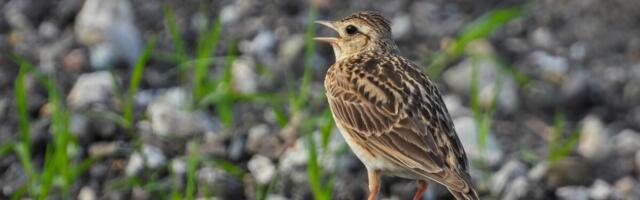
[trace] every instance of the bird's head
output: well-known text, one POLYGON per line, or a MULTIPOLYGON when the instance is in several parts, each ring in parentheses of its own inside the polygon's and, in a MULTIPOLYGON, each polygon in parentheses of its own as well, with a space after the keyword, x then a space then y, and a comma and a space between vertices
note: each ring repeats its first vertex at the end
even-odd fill
POLYGON ((391 30, 389 24, 389 20, 379 13, 371 11, 363 11, 351 15, 336 21, 316 21, 316 23, 326 26, 334 30, 338 33, 338 37, 316 37, 314 40, 331 44, 333 48, 336 60, 338 60, 360 52, 371 50, 390 51, 397 51, 397 47, 391 38, 391 30))

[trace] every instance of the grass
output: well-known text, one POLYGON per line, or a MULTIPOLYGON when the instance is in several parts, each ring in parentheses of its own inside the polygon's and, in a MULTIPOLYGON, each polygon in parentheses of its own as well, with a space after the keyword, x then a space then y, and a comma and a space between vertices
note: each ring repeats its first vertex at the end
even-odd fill
POLYGON ((565 134, 566 119, 562 113, 556 113, 554 123, 554 127, 552 136, 549 141, 548 147, 548 151, 547 160, 551 162, 555 162, 563 159, 567 157, 575 148, 578 142, 580 135, 580 130, 576 130, 572 132, 565 138, 564 132, 565 134))
POLYGON ((19 118, 20 140, 13 145, 13 150, 17 155, 23 168, 28 176, 28 182, 21 186, 24 192, 20 192, 14 193, 12 198, 19 199, 26 195, 35 199, 47 199, 51 192, 55 189, 60 196, 65 197, 70 197, 69 188, 82 173, 93 163, 94 159, 92 158, 81 160, 77 152, 78 147, 77 140, 70 132, 69 127, 69 112, 62 102, 62 98, 53 75, 44 75, 35 70, 28 62, 21 58, 17 57, 14 60, 19 64, 20 69, 14 85, 16 102, 19 118), (37 166, 33 161, 29 131, 29 121, 28 112, 26 108, 27 102, 26 97, 25 78, 28 73, 32 73, 47 90, 49 98, 48 109, 50 114, 51 126, 52 143, 47 144, 44 158, 42 166, 37 166))
POLYGON ((427 74, 433 77, 439 77, 439 76, 446 66, 450 65, 452 61, 460 57, 464 52, 468 44, 476 40, 489 37, 494 31, 502 27, 510 21, 519 17, 525 12, 523 6, 514 6, 516 7, 504 8, 499 8, 488 12, 465 27, 459 36, 454 39, 443 51, 442 53, 437 54, 433 57, 428 65, 427 74))
POLYGON ((143 73, 149 59, 152 54, 155 44, 155 37, 152 37, 147 44, 142 54, 135 64, 133 68, 126 98, 124 101, 122 116, 124 120, 124 126, 129 129, 133 124, 134 120, 133 116, 134 110, 134 99, 137 92, 139 88, 143 73))

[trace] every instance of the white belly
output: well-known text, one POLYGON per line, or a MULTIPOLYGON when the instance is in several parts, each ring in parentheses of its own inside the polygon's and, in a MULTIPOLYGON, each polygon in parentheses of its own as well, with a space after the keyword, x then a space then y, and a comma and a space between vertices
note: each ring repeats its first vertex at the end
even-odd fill
POLYGON ((363 147, 355 141, 355 139, 347 132, 345 128, 340 125, 340 123, 336 123, 337 126, 343 137, 348 145, 361 162, 365 165, 368 170, 396 171, 394 170, 398 167, 388 160, 382 155, 373 155, 371 154, 376 152, 371 152, 363 147))

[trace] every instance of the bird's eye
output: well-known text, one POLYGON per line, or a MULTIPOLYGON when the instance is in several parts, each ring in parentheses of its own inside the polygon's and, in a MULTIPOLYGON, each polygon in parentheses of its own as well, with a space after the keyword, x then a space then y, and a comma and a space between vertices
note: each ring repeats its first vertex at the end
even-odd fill
POLYGON ((352 35, 358 32, 358 30, 355 26, 351 25, 348 25, 345 30, 347 34, 352 35))

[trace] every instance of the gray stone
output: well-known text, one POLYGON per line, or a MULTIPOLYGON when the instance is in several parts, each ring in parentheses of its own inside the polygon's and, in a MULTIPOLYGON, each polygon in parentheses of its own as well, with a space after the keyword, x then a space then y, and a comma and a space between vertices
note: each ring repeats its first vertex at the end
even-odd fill
POLYGON ((567 186, 559 188, 556 191, 556 195, 559 199, 564 200, 588 200, 589 198, 589 194, 590 192, 588 188, 581 186, 567 186))
MULTIPOLYGON (((278 66, 289 66, 293 65, 295 60, 300 58, 304 51, 305 42, 305 38, 303 34, 297 34, 289 37, 279 44, 281 45, 278 48, 278 66)), ((282 68, 282 70, 288 70, 283 68, 282 68)))
POLYGON ((556 77, 563 77, 565 73, 569 70, 569 64, 566 58, 549 54, 549 53, 542 51, 535 51, 529 55, 529 58, 534 65, 540 69, 544 76, 553 79, 556 77))
POLYGON ((394 17, 391 22, 392 37, 395 39, 403 38, 407 36, 410 32, 412 27, 411 21, 411 17, 407 14, 403 14, 394 17))
POLYGON ((154 146, 143 144, 142 149, 142 154, 145 160, 145 165, 149 168, 154 169, 159 168, 165 165, 166 161, 166 158, 163 153, 162 150, 154 146))
POLYGON ((613 137, 613 145, 612 145, 617 154, 625 156, 626 155, 631 155, 638 151, 640 151, 640 133, 635 132, 634 130, 629 129, 625 129, 613 137))
POLYGON ((554 46, 556 42, 555 41, 552 34, 547 28, 543 27, 538 27, 540 28, 535 29, 531 36, 531 39, 534 45, 540 47, 546 48, 550 48, 554 46))
POLYGON ((613 190, 610 184, 609 184, 605 181, 601 179, 597 179, 593 184, 591 187, 590 196, 591 199, 596 200, 603 200, 610 199, 613 193, 613 190))
POLYGON ((144 165, 144 160, 142 156, 139 153, 135 152, 130 156, 130 157, 127 163, 127 165, 125 169, 125 174, 128 176, 135 176, 143 169, 144 165))
POLYGON ((76 18, 75 33, 80 43, 90 46, 92 66, 98 69, 103 69, 113 62, 113 57, 119 56, 123 58, 131 65, 135 63, 142 48, 142 43, 140 33, 134 22, 134 17, 130 2, 127 0, 113 0, 109 1, 95 0, 87 0, 78 14, 76 18), (98 59, 106 59, 97 55, 114 55, 112 56, 105 56, 107 60, 96 60, 98 59), (104 53, 94 53, 95 50, 104 53), (92 48, 98 45, 98 48, 92 48))
POLYGON ((527 170, 526 166, 518 160, 509 160, 500 170, 493 174, 489 181, 491 186, 491 191, 495 194, 499 194, 503 192, 511 183, 515 179, 522 176, 526 176, 527 170))
POLYGON ((170 89, 163 95, 157 98, 147 109, 147 113, 151 121, 151 128, 154 134, 164 137, 189 137, 195 134, 201 134, 210 131, 215 132, 217 126, 214 124, 214 120, 209 117, 204 113, 196 112, 189 112, 182 109, 182 106, 186 105, 187 100, 186 94, 180 89, 170 89))
POLYGON ((547 172, 548 168, 548 165, 545 161, 537 163, 530 171, 529 169, 528 175, 529 179, 533 180, 534 181, 541 181, 544 177, 547 172))
MULTIPOLYGON (((519 101, 517 93, 517 88, 512 76, 503 72, 497 64, 487 59, 480 59, 477 64, 477 85, 479 92, 479 103, 484 107, 489 107, 493 103, 497 93, 498 93, 497 98, 498 108, 508 112, 515 111, 518 105, 519 101), (497 82, 501 83, 496 88, 497 82)), ((470 59, 466 59, 453 67, 444 72, 442 76, 445 83, 450 86, 456 93, 466 95, 470 93, 472 81, 472 73, 474 65, 470 59)))
POLYGON ((120 151, 122 151, 122 148, 120 144, 116 142, 94 142, 96 143, 92 143, 88 150, 91 157, 99 157, 112 156, 116 154, 120 151))
POLYGON ((111 74, 105 70, 100 72, 86 73, 81 75, 76 81, 67 98, 68 105, 73 109, 86 109, 92 107, 97 107, 97 109, 103 109, 108 107, 109 101, 112 95, 113 89, 115 84, 111 74))
POLYGON ((293 176, 291 178, 297 181, 302 182, 307 179, 304 176, 305 167, 307 164, 309 158, 307 153, 303 139, 298 139, 295 144, 288 148, 281 157, 279 162, 278 171, 281 173, 289 173, 293 176), (302 177, 295 175, 299 174, 293 172, 301 171, 303 175, 302 177))
POLYGON ((18 162, 13 162, 15 163, 10 164, 1 177, 0 175, 0 187, 2 191, 3 196, 10 196, 16 192, 20 187, 22 185, 27 184, 28 178, 25 172, 22 167, 18 162))
POLYGON ((235 89, 242 93, 249 94, 254 94, 257 90, 257 75, 255 71, 255 63, 249 58, 242 58, 235 60, 232 66, 233 83, 235 87, 235 89))
POLYGON ((502 158, 503 154, 502 150, 500 146, 495 138, 492 133, 489 133, 487 138, 486 149, 481 148, 478 143, 478 130, 477 125, 474 119, 470 117, 462 117, 454 119, 454 124, 458 135, 465 149, 470 160, 477 160, 482 161, 490 165, 492 165, 496 163, 502 158))
POLYGON ((257 182, 259 184, 264 185, 269 184, 271 180, 274 175, 276 170, 273 164, 270 159, 264 156, 260 155, 254 155, 249 161, 247 165, 247 167, 257 182))
POLYGON ((286 146, 282 140, 278 138, 279 136, 275 134, 270 132, 268 125, 264 124, 260 124, 253 127, 249 130, 249 134, 245 148, 246 148, 247 152, 254 154, 260 154, 268 157, 272 159, 277 159, 285 150, 286 146))
POLYGON ((83 138, 87 136, 90 127, 89 118, 81 114, 77 114, 75 113, 71 115, 69 128, 72 134, 79 138, 83 138))
POLYGON ((78 194, 78 200, 96 200, 97 198, 97 197, 96 193, 94 189, 88 186, 83 186, 85 187, 82 187, 78 194))
POLYGON ((600 160, 606 157, 610 151, 609 137, 605 131, 604 126, 600 119, 595 116, 591 115, 582 120, 582 124, 580 129, 581 133, 578 145, 578 152, 587 159, 595 161, 600 160))
POLYGON ((510 184, 506 186, 502 200, 512 200, 525 199, 525 198, 530 191, 531 189, 531 184, 529 180, 524 176, 520 176, 516 178, 510 183, 510 184))
POLYGON ((171 160, 171 165, 170 163, 171 168, 171 172, 174 173, 178 175, 182 175, 186 173, 187 169, 187 163, 183 160, 185 159, 175 158, 171 160))

